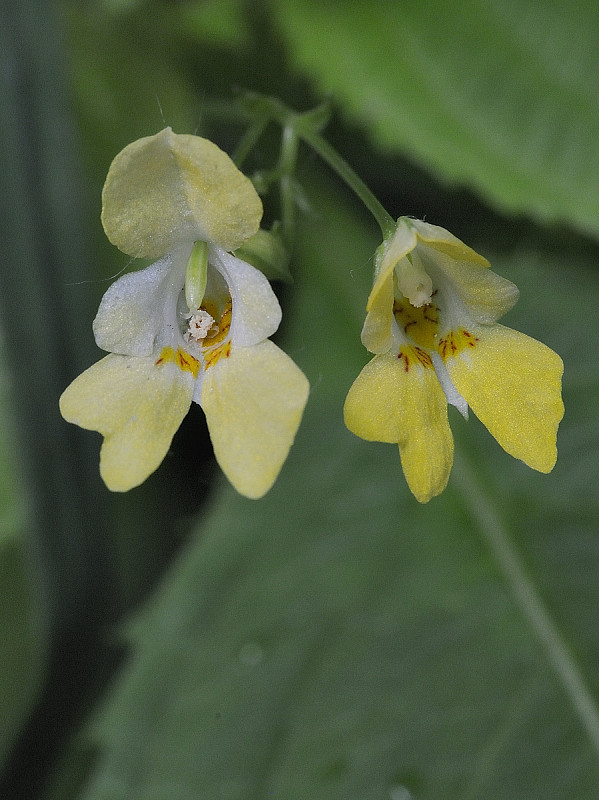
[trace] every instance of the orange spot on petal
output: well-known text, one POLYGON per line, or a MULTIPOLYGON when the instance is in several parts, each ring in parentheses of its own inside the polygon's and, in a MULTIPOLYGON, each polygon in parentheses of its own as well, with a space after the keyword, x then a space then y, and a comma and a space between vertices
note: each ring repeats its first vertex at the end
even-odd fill
POLYGON ((404 363, 404 371, 408 373, 411 365, 417 363, 423 367, 433 369, 433 364, 429 353, 425 350, 416 346, 405 346, 400 349, 397 358, 404 363))
POLYGON ((448 334, 440 339, 436 348, 444 361, 449 355, 454 356, 466 347, 476 347, 476 342, 480 340, 476 337, 465 328, 457 328, 459 329, 449 331, 448 334))
POLYGON ((199 361, 188 353, 180 348, 177 349, 176 360, 177 364, 182 371, 189 371, 196 379, 199 367, 199 361))
POLYGON ((162 349, 159 357, 155 363, 156 366, 160 366, 166 363, 174 362, 175 358, 175 355, 172 347, 166 347, 162 349))
POLYGON ((171 346, 163 348, 158 358, 155 363, 156 366, 162 366, 167 363, 174 363, 183 371, 189 371, 196 379, 199 368, 199 361, 178 346, 176 353, 171 346))

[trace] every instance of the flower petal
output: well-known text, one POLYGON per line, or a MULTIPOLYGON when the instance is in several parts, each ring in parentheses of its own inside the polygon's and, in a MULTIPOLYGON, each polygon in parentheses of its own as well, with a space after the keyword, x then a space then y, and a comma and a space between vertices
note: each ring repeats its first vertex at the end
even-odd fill
POLYGON ((378 249, 375 256, 375 268, 374 283, 367 304, 368 312, 376 304, 380 293, 387 291, 388 279, 392 276, 394 269, 398 262, 414 249, 417 243, 417 237, 416 232, 407 218, 400 218, 397 223, 397 227, 393 236, 385 241, 378 249))
POLYGON ((523 334, 500 325, 475 328, 471 332, 477 339, 475 346, 461 350, 446 359, 446 366, 456 388, 465 398, 473 411, 505 450, 531 467, 542 472, 551 472, 557 457, 556 442, 557 428, 564 411, 561 395, 561 380, 563 365, 561 358, 545 345, 523 334))
POLYGON ((400 222, 410 227, 417 236, 418 243, 416 249, 424 268, 431 278, 436 289, 441 291, 448 298, 455 294, 461 303, 467 305, 469 318, 479 323, 488 324, 494 322, 511 309, 518 299, 518 290, 514 284, 491 271, 488 260, 469 247, 444 228, 418 220, 403 217, 398 220, 398 231, 400 222))
POLYGON ((492 324, 514 306, 519 296, 519 292, 515 284, 489 269, 487 263, 476 262, 472 260, 457 260, 436 248, 425 245, 418 245, 418 253, 426 270, 443 300, 445 318, 455 325, 460 320, 482 324, 492 324))
POLYGON ((102 298, 93 326, 96 342, 101 349, 111 352, 134 356, 147 356, 153 352, 156 338, 165 323, 165 305, 170 297, 174 305, 183 279, 187 249, 178 260, 172 252, 143 270, 124 275, 112 284, 102 298))
POLYGON ((405 221, 415 229, 418 239, 435 249, 444 253, 455 260, 475 263, 488 268, 490 265, 487 259, 486 259, 464 243, 444 228, 416 219, 402 217, 400 219, 405 221))
POLYGON ((394 353, 376 356, 362 370, 349 391, 344 408, 345 422, 350 431, 369 441, 398 442, 403 470, 411 491, 420 502, 425 503, 443 491, 447 483, 453 460, 453 440, 447 417, 447 403, 432 366, 423 365, 415 355, 416 348, 402 348, 403 358, 394 353))
POLYGON ((236 345, 246 347, 254 345, 269 337, 278 329, 282 316, 281 308, 267 278, 253 266, 219 248, 213 247, 209 250, 211 261, 222 274, 228 285, 232 301, 231 337, 236 345))
POLYGON ((126 491, 142 483, 161 463, 169 448, 172 439, 190 405, 193 388, 193 375, 180 370, 173 362, 157 367, 154 358, 132 358, 125 356, 110 354, 84 372, 67 387, 60 400, 61 414, 65 419, 86 429, 99 431, 105 438, 101 449, 100 472, 108 488, 114 491, 126 491))
POLYGON ((371 292, 368 304, 368 310, 361 335, 361 340, 363 344, 370 352, 378 354, 387 352, 392 344, 393 305, 394 301, 393 282, 393 273, 391 272, 383 283, 378 284, 377 292, 371 292))
POLYGON ((158 258, 182 243, 203 240, 217 244, 227 250, 234 250, 257 231, 262 214, 262 204, 250 180, 240 172, 227 155, 210 141, 193 135, 177 135, 168 127, 156 135, 140 139, 125 147, 113 160, 104 185, 102 220, 107 237, 122 251, 136 257, 158 258))
POLYGON ((201 404, 204 410, 216 458, 223 471, 236 490, 250 498, 259 498, 268 491, 276 479, 293 441, 308 397, 309 387, 307 379, 290 358, 271 342, 267 340, 254 347, 233 348, 229 358, 220 360, 216 366, 206 371, 202 391, 201 404))

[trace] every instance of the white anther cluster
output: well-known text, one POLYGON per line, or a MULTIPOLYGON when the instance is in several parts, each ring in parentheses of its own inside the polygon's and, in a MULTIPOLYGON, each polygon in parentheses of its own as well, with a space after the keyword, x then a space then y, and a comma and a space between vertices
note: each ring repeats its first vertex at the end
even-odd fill
POLYGON ((185 340, 199 342, 203 341, 209 334, 214 334, 219 330, 213 317, 206 311, 202 309, 198 309, 197 311, 188 313, 186 317, 188 320, 188 329, 184 336, 185 340))

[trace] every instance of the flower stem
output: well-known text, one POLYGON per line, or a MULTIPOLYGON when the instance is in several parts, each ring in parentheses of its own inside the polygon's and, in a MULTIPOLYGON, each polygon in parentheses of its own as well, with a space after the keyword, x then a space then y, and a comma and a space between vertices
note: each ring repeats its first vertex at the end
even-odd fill
POLYGON ((384 239, 390 236, 396 228, 396 222, 386 210, 367 186, 331 144, 315 130, 307 126, 300 125, 298 129, 298 133, 302 140, 312 148, 340 177, 358 197, 374 217, 381 230, 384 239))
POLYGON ((283 239, 288 247, 293 246, 295 231, 295 202, 293 184, 293 174, 296 164, 299 141, 296 132, 292 126, 285 126, 283 130, 279 163, 280 179, 280 195, 283 239))
POLYGON ((596 700, 586 682, 585 676, 569 646, 552 617, 534 583, 526 572, 520 555, 511 540, 508 529, 479 485, 472 467, 463 460, 456 459, 454 466, 454 479, 459 486, 468 512, 484 537, 504 577, 523 616, 527 620, 544 650, 590 741, 595 750, 599 755, 599 710, 596 700))
POLYGON ((264 118, 257 118, 245 132, 234 153, 231 159, 239 169, 260 138, 268 123, 268 119, 264 118))
MULTIPOLYGON (((245 96, 243 100, 245 107, 253 113, 258 120, 266 121, 271 120, 283 126, 284 138, 288 131, 292 131, 296 139, 300 138, 320 156, 338 175, 359 198, 377 221, 385 239, 395 231, 396 223, 372 192, 345 160, 337 151, 319 132, 328 119, 328 107, 321 106, 304 113, 298 113, 289 109, 276 98, 252 93, 245 96)), ((294 160, 297 152, 297 140, 293 156, 294 160)), ((253 126, 248 133, 254 130, 253 126)), ((286 146, 283 142, 282 149, 286 146)))

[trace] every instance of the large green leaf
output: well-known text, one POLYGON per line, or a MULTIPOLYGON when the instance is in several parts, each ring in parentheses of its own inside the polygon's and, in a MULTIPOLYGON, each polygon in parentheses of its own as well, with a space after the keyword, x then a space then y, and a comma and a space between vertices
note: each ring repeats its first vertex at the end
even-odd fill
POLYGON ((271 4, 280 29, 289 43, 295 63, 363 125, 384 148, 405 153, 447 181, 473 187, 502 209, 530 214, 544 220, 565 220, 597 235, 599 229, 599 98, 595 77, 599 71, 599 6, 590 0, 551 0, 541 3, 530 0, 466 0, 458 5, 450 0, 431 3, 414 0, 373 2, 363 0, 341 3, 323 3, 318 0, 278 0, 271 4))
POLYGON ((523 298, 509 320, 560 350, 566 359, 567 416, 562 428, 559 464, 550 476, 537 475, 505 455, 478 423, 451 416, 460 456, 447 493, 423 507, 407 493, 395 446, 363 443, 344 430, 340 409, 346 389, 366 358, 358 339, 375 238, 335 195, 320 188, 323 204, 303 227, 293 305, 287 316, 287 350, 308 372, 313 388, 306 418, 280 479, 264 500, 251 503, 221 484, 194 537, 154 599, 128 628, 133 653, 91 731, 100 753, 83 800, 171 800, 277 798, 401 800, 550 798, 592 800, 599 790, 598 635, 595 611, 599 602, 596 477, 598 448, 594 359, 599 337, 591 328, 599 285, 586 260, 573 254, 565 271, 565 254, 521 248, 497 260, 497 269, 522 284, 523 298))

